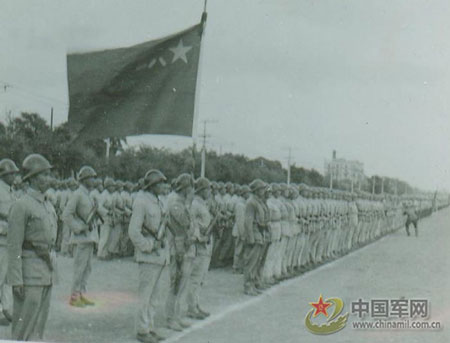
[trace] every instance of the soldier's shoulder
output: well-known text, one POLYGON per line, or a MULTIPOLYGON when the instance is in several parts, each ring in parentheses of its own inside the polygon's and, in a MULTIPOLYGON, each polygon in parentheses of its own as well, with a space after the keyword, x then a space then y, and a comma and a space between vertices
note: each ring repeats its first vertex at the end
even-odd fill
POLYGON ((11 209, 11 210, 18 211, 25 211, 29 208, 33 206, 34 200, 29 194, 25 193, 12 204, 11 209))

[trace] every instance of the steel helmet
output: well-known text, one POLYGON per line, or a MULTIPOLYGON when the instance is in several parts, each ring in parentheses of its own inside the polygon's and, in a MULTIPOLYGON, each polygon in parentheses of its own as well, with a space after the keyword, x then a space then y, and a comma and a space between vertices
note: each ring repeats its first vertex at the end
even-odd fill
POLYGON ((85 179, 98 177, 97 176, 97 174, 93 168, 89 166, 83 166, 80 170, 77 176, 78 181, 81 181, 85 179))
POLYGON ((191 175, 186 173, 183 173, 176 178, 174 186, 176 192, 177 191, 178 192, 185 188, 189 187, 189 186, 193 187, 193 179, 191 175))
POLYGON ((147 171, 147 172, 144 177, 143 185, 143 189, 146 189, 158 183, 167 181, 167 179, 164 174, 160 171, 155 169, 154 169, 147 171))
POLYGON ((10 159, 5 158, 0 161, 0 177, 1 177, 8 174, 17 173, 19 172, 19 170, 15 163, 10 159))
POLYGON ((32 154, 27 156, 24 160, 22 164, 22 168, 24 173, 23 180, 24 181, 28 180, 29 178, 38 174, 44 171, 52 169, 53 167, 46 158, 39 154, 32 154))
POLYGON ((250 186, 250 188, 253 193, 262 188, 267 188, 268 186, 265 182, 259 179, 256 179, 252 181, 249 186, 250 186))
POLYGON ((205 177, 201 177, 197 179, 195 183, 195 192, 197 193, 205 189, 207 189, 211 187, 211 185, 210 181, 206 178, 205 177))

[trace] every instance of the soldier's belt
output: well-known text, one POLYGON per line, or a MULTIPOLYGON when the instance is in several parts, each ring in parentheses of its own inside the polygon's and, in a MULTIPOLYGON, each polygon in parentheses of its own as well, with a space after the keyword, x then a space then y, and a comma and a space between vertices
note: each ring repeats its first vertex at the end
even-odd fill
POLYGON ((24 241, 22 247, 23 251, 24 250, 34 251, 36 255, 46 263, 50 271, 53 271, 53 267, 50 256, 50 251, 52 247, 51 245, 43 243, 33 243, 28 241, 24 241))

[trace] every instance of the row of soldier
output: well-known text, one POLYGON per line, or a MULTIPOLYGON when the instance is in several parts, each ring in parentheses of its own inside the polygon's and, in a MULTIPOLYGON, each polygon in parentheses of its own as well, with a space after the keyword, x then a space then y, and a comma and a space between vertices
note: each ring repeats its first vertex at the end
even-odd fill
MULTIPOLYGON (((12 208, 4 234, 8 240, 8 264, 8 283, 13 286, 14 301, 13 322, 13 339, 28 339, 34 334, 42 338, 50 298, 49 291, 53 282, 52 275, 57 265, 51 248, 58 245, 63 255, 74 254, 74 272, 70 304, 79 307, 95 305, 85 295, 94 251, 100 259, 108 259, 114 256, 134 255, 139 267, 139 295, 141 299, 137 319, 137 338, 144 342, 154 342, 161 338, 154 329, 153 318, 155 309, 154 298, 159 296, 161 276, 165 268, 169 269, 171 284, 167 306, 168 327, 178 331, 190 325, 181 318, 184 299, 187 298, 189 318, 205 319, 209 314, 199 307, 199 292, 211 262, 218 266, 232 263, 234 272, 244 272, 244 290, 246 294, 257 295, 270 285, 303 272, 370 242, 398 228, 405 223, 403 204, 398 198, 336 192, 304 185, 267 184, 260 180, 253 181, 249 186, 217 183, 201 178, 195 182, 189 174, 182 174, 169 185, 161 171, 151 170, 136 185, 107 178, 103 182, 91 167, 82 167, 77 176, 77 180, 56 181, 49 175, 51 166, 45 158, 39 155, 31 155, 23 161, 23 181, 20 200, 16 201, 10 196, 12 208), (24 238, 23 233, 29 230, 30 212, 23 211, 27 205, 37 212, 36 218, 47 218, 36 224, 43 232, 34 243, 34 234, 24 238), (41 281, 37 283, 45 288, 38 294, 31 294, 25 285, 28 281, 35 287, 36 277, 25 261, 32 261, 39 266, 41 281), (27 309, 26 292, 31 300, 40 304, 37 309, 27 309), (19 256, 20 266, 14 256, 19 256), (30 280, 24 276, 30 272, 30 280)), ((0 177, 8 187, 14 185, 14 177, 20 171, 11 160, 2 160, 0 164, 0 177)), ((429 198, 407 199, 409 206, 427 212, 433 204, 429 198)), ((7 308, 7 301, 2 299, 3 310, 7 308)))

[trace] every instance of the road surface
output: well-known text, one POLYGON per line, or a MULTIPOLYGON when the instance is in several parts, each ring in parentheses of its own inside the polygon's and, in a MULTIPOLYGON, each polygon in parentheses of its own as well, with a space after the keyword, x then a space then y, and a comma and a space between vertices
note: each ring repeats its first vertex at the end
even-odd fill
MULTIPOLYGON (((206 321, 191 321, 193 326, 180 334, 166 329, 159 329, 160 333, 168 337, 167 342, 197 343, 246 342, 300 342, 304 343, 322 341, 337 342, 450 342, 450 298, 447 294, 450 289, 450 229, 450 209, 448 208, 420 221, 420 237, 406 237, 404 228, 346 256, 274 287, 257 297, 245 296, 242 292, 242 275, 232 274, 229 269, 210 270, 203 292, 202 306, 213 314, 206 321), (350 314, 347 326, 339 332, 325 336, 317 336, 307 331, 304 322, 305 315, 313 308, 308 303, 317 301, 321 293, 325 298, 338 297, 344 301, 344 312, 350 312, 351 301, 377 299, 427 299, 429 303, 429 321, 439 321, 442 328, 438 330, 358 330, 352 328, 352 322, 358 319, 354 314, 350 314)), ((68 303, 72 271, 72 259, 59 257, 60 283, 54 286, 50 313, 46 333, 46 341, 54 342, 136 342, 134 332, 134 320, 137 298, 137 267, 131 259, 123 259, 105 262, 95 260, 89 286, 89 295, 98 303, 95 307, 81 309, 70 307, 68 303)), ((0 338, 9 339, 9 328, 1 327, 0 338)), ((160 315, 156 322, 162 326, 163 321, 160 315)))

